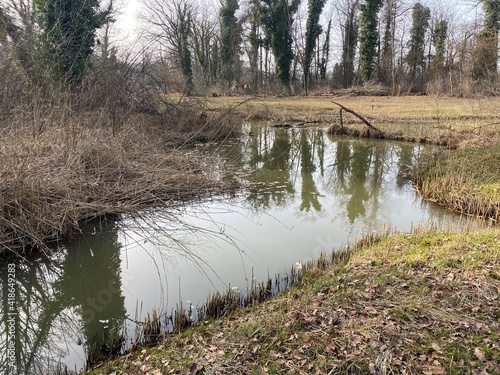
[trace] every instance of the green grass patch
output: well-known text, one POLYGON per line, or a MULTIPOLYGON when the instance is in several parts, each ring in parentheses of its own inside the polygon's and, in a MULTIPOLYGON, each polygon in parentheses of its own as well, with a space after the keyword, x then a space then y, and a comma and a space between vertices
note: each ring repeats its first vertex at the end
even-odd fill
POLYGON ((91 375, 137 373, 143 368, 160 373, 273 373, 278 374, 301 373, 380 373, 389 368, 395 373, 430 373, 463 374, 478 372, 485 368, 491 373, 498 373, 500 332, 498 303, 500 279, 490 276, 500 274, 500 229, 493 228, 461 233, 422 233, 393 235, 378 242, 372 242, 354 251, 346 264, 336 264, 321 272, 311 270, 303 279, 305 284, 265 303, 242 310, 223 319, 206 322, 179 335, 168 338, 157 350, 143 349, 94 370, 91 375))

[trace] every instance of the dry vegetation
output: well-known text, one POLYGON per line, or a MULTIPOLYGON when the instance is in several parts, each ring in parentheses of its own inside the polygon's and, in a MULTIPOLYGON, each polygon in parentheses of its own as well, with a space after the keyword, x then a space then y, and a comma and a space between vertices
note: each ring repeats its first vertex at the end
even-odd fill
POLYGON ((181 147, 189 143, 217 139, 231 135, 232 131, 226 120, 210 118, 187 105, 175 115, 130 115, 120 121, 119 126, 111 126, 111 121, 105 112, 87 111, 73 112, 68 108, 53 108, 46 116, 41 127, 29 118, 30 113, 1 127, 0 165, 0 252, 21 254, 34 250, 47 250, 49 246, 79 230, 82 222, 105 216, 117 217, 121 214, 133 214, 160 206, 167 206, 173 202, 206 194, 214 190, 220 191, 228 187, 209 173, 211 168, 181 147))
MULTIPOLYGON (((398 97, 380 96, 323 96, 310 97, 287 97, 255 98, 238 107, 239 114, 248 119, 264 121, 272 125, 295 125, 306 123, 306 125, 329 126, 339 124, 339 109, 332 101, 337 102, 355 111, 367 119, 375 126, 385 133, 404 140, 415 141, 425 140, 425 143, 441 143, 445 140, 453 148, 471 144, 491 144, 500 142, 500 99, 496 97, 454 98, 423 96, 398 97)), ((227 107, 242 102, 242 97, 210 98, 208 106, 215 108, 227 107)), ((344 125, 361 131, 363 123, 354 116, 343 113, 344 125)))
POLYGON ((303 284, 266 303, 242 310, 223 319, 203 322, 197 327, 168 339, 158 347, 132 351, 120 359, 95 369, 91 374, 374 374, 495 374, 500 372, 500 311, 498 301, 500 294, 500 231, 491 229, 457 234, 419 231, 411 235, 397 235, 368 242, 352 252, 349 261, 328 267, 309 267, 302 276, 303 284))
POLYGON ((481 217, 499 223, 500 217, 500 143, 490 146, 483 146, 463 148, 454 152, 442 152, 427 160, 420 165, 415 172, 415 180, 420 193, 427 199, 456 211, 469 215, 481 217))

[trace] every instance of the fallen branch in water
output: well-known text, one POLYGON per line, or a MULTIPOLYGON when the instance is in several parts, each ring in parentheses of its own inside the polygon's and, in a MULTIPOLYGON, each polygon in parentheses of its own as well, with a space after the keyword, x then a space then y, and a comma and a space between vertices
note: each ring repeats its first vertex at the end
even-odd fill
MULTIPOLYGON (((354 115, 362 121, 368 126, 370 130, 369 135, 374 138, 382 138, 384 137, 384 133, 380 130, 378 129, 374 126, 366 119, 364 117, 353 110, 346 107, 336 102, 332 101, 332 103, 337 105, 338 106, 343 110, 354 115)), ((343 121, 341 116, 341 126, 343 129, 343 121)))

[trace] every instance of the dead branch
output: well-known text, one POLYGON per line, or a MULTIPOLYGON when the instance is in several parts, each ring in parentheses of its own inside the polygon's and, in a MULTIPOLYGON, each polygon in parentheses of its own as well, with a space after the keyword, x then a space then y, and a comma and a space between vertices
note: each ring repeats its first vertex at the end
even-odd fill
POLYGON ((364 122, 367 126, 380 134, 383 134, 383 132, 378 129, 374 126, 366 119, 362 116, 353 110, 346 107, 336 102, 332 101, 333 104, 335 104, 341 108, 341 110, 343 110, 347 112, 352 114, 364 122))

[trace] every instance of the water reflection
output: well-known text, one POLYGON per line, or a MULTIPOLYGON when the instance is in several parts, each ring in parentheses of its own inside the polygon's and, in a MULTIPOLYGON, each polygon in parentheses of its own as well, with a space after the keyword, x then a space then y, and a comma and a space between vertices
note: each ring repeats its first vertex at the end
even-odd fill
POLYGON ((175 220, 153 220, 134 227, 132 222, 124 221, 125 227, 118 228, 109 222, 105 229, 92 226, 56 254, 35 259, 8 261, 0 264, 1 299, 0 372, 9 364, 6 348, 13 342, 17 371, 10 374, 40 374, 60 368, 63 364, 79 368, 122 348, 126 317, 135 317, 138 304, 143 305, 142 316, 154 308, 167 312, 189 299, 195 306, 215 291, 223 292, 230 285, 243 290, 250 285, 253 276, 259 281, 282 271, 297 261, 308 260, 389 223, 406 230, 416 223, 431 219, 440 227, 458 218, 437 207, 417 200, 408 180, 408 171, 424 151, 423 146, 381 141, 328 137, 322 129, 282 129, 245 125, 242 139, 223 145, 200 146, 197 152, 226 164, 233 175, 243 180, 246 187, 232 200, 224 202, 215 199, 183 207, 175 216, 175 220), (16 263, 16 321, 11 335, 9 318, 8 263, 16 263))
POLYGON ((106 230, 92 234, 93 230, 78 237, 63 250, 53 256, 22 260, 18 259, 7 260, 0 265, 2 312, 0 349, 14 346, 14 359, 7 357, 7 350, 1 350, 0 368, 7 374, 34 374, 51 373, 72 365, 68 360, 68 356, 74 358, 74 365, 80 368, 85 361, 94 361, 100 359, 121 347, 121 334, 126 313, 121 289, 120 250, 117 229, 107 224, 106 230), (7 332, 9 325, 9 311, 7 287, 8 283, 6 270, 13 267, 15 265, 16 294, 14 307, 15 329, 7 332))
POLYGON ((245 177, 255 184, 248 192, 244 199, 257 211, 280 207, 287 207, 298 202, 296 215, 313 220, 328 210, 328 202, 335 196, 333 204, 339 206, 336 215, 344 215, 346 225, 353 225, 359 220, 367 227, 381 220, 387 220, 387 204, 394 189, 412 192, 408 177, 411 167, 423 152, 424 146, 374 140, 339 138, 324 134, 323 129, 278 129, 249 127, 247 131, 250 136, 243 141, 223 147, 211 148, 209 152, 223 158, 228 165, 240 171, 249 171, 245 177))

